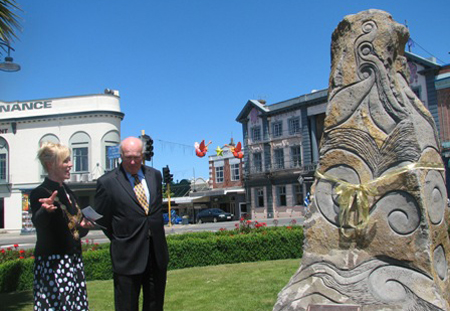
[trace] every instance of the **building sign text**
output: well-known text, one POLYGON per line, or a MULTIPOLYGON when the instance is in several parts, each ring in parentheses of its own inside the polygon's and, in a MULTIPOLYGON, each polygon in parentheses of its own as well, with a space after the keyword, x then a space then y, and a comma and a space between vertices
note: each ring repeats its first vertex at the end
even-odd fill
POLYGON ((32 110, 47 109, 52 108, 52 101, 35 101, 37 102, 21 103, 4 105, 0 105, 0 113, 4 113, 18 111, 25 111, 32 110))

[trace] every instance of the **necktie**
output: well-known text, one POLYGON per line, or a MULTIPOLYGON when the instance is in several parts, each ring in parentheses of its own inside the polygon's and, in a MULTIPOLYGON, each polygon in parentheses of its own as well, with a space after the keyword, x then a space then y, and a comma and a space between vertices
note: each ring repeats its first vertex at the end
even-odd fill
POLYGON ((149 208, 149 204, 142 184, 137 174, 132 176, 134 177, 134 191, 138 200, 140 204, 143 208, 144 209, 146 214, 148 214, 149 208))

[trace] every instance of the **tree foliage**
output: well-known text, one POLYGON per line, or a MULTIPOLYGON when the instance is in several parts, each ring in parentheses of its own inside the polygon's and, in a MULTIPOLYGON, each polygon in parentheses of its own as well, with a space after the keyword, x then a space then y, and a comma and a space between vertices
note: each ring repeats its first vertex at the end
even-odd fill
POLYGON ((6 42, 14 41, 15 38, 18 38, 16 34, 16 30, 21 30, 21 27, 19 21, 21 18, 13 11, 22 11, 18 5, 15 0, 0 0, 0 39, 6 42))

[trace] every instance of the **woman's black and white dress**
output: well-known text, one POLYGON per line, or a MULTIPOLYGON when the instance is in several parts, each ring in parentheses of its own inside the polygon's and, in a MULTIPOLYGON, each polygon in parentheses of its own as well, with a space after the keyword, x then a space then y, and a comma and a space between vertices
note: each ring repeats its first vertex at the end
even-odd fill
POLYGON ((46 178, 43 183, 31 192, 30 199, 33 223, 36 229, 37 240, 35 250, 34 281, 33 287, 34 291, 34 310, 88 310, 88 303, 80 238, 88 232, 73 225, 79 214, 79 209, 76 203, 76 199, 72 191, 64 183, 61 187, 59 183, 46 178), (48 212, 41 207, 40 198, 48 198, 55 190, 59 191, 54 204, 60 206, 53 212, 48 212))

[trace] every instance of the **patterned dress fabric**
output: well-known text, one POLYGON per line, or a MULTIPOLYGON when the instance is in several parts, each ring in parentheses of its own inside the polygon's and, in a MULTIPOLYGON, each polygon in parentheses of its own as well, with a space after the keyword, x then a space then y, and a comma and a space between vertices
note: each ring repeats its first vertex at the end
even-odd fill
POLYGON ((35 249, 34 278, 33 288, 34 292, 34 311, 89 310, 84 271, 84 266, 82 260, 82 250, 80 238, 86 235, 88 230, 79 227, 75 229, 80 233, 75 236, 75 231, 70 228, 69 217, 77 215, 79 208, 76 202, 75 194, 65 185, 45 178, 44 182, 30 193, 30 200, 32 215, 32 220, 35 227, 37 240, 35 249), (48 198, 55 190, 59 192, 54 202, 59 205, 56 210, 50 213, 41 207, 40 198, 48 198), (66 211, 61 208, 64 204, 66 211))
POLYGON ((41 256, 36 257, 34 271, 35 275, 34 282, 34 311, 80 310, 89 310, 88 304, 83 262, 79 254, 61 255, 51 255, 45 258, 41 256))

